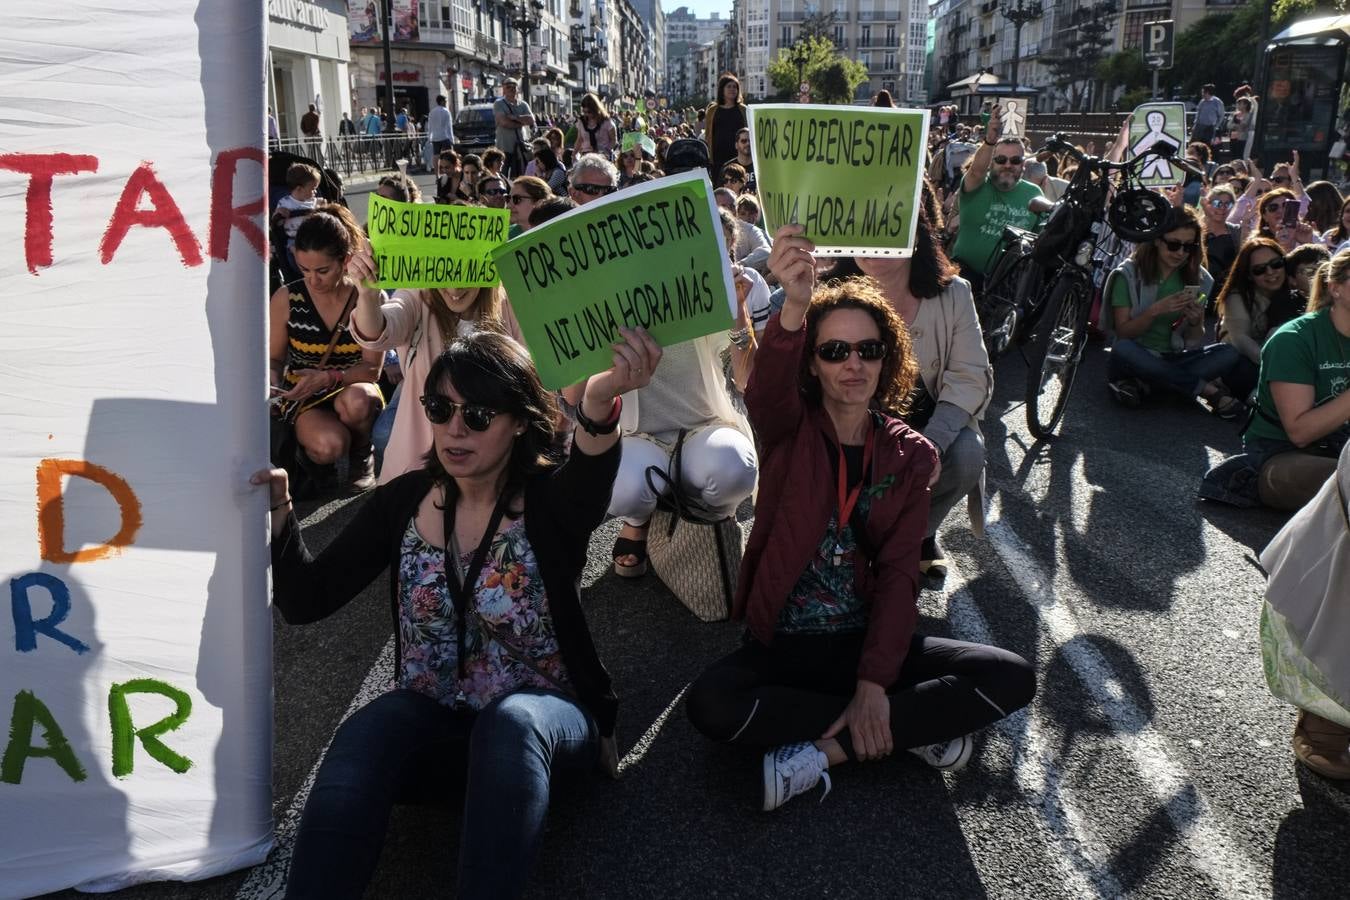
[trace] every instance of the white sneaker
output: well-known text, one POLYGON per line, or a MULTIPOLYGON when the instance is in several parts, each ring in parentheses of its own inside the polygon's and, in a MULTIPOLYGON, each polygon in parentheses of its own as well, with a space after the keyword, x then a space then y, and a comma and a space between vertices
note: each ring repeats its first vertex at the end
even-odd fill
POLYGON ((771 811, 785 804, 788 800, 813 788, 823 779, 826 788, 821 800, 828 794, 832 786, 828 771, 828 757, 810 741, 782 746, 765 754, 763 762, 764 811, 771 811))
POLYGON ((974 742, 970 735, 966 735, 951 740, 909 749, 909 752, 917 756, 936 769, 947 771, 955 771, 965 767, 973 754, 974 742))

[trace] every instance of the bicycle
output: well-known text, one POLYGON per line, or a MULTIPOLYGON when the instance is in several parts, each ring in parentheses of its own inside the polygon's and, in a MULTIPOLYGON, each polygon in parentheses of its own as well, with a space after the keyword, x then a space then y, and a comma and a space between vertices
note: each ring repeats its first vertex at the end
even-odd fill
MULTIPOLYGON (((977 298, 977 313, 987 352, 992 362, 1034 329, 1044 309, 1043 273, 1031 256, 1038 232, 1006 224, 999 246, 996 250, 997 257, 985 280, 984 287, 977 298)), ((1036 197, 1027 205, 1031 212, 1042 216, 1053 208, 1053 203, 1043 197, 1036 197)))
POLYGON ((1077 171, 1032 248, 1031 257, 1042 269, 1048 286, 1040 325, 1030 339, 1031 347, 1026 394, 1027 426, 1037 440, 1054 439, 1087 344, 1088 320, 1092 305, 1094 276, 1105 258, 1099 251, 1110 231, 1135 244, 1155 239, 1160 235, 1170 205, 1162 195, 1139 185, 1140 172, 1159 155, 1186 172, 1195 168, 1184 160, 1168 156, 1169 146, 1161 154, 1151 151, 1118 163, 1080 152, 1061 133, 1048 140, 1047 147, 1056 152, 1067 153, 1079 163, 1077 171), (1103 223, 1110 228, 1104 236, 1103 223))

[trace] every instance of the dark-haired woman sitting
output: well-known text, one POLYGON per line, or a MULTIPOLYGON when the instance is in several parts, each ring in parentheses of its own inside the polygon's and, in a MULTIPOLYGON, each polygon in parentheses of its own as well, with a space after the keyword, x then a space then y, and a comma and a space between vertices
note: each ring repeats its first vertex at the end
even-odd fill
POLYGON ((960 769, 973 753, 970 734, 1028 704, 1034 692, 1034 674, 1028 662, 1006 650, 916 634, 919 551, 928 518, 929 485, 936 479, 937 455, 930 443, 886 410, 902 409, 919 376, 906 329, 888 299, 870 279, 854 278, 816 290, 812 246, 792 224, 776 234, 770 266, 785 288, 786 304, 765 330, 744 400, 760 442, 764 470, 753 527, 740 572, 733 616, 748 624, 744 645, 700 674, 687 695, 687 711, 694 726, 713 739, 768 749, 763 759, 763 808, 769 811, 815 786, 832 766, 887 757, 895 748, 908 749, 936 768, 960 769))
POLYGON ((275 402, 274 414, 293 424, 297 442, 311 462, 321 467, 349 459, 352 487, 363 490, 374 486, 375 474, 371 429, 384 404, 377 383, 383 363, 383 351, 362 349, 350 332, 350 320, 358 298, 358 284, 345 273, 347 264, 366 238, 347 208, 336 205, 309 216, 295 235, 295 259, 302 277, 279 288, 270 300, 270 382, 275 402))
POLYGON ((290 898, 360 898, 376 865, 392 805, 403 797, 434 801, 447 780, 465 784, 464 824, 459 855, 458 897, 516 897, 523 892, 543 829, 552 779, 581 774, 603 762, 613 772, 612 739, 617 702, 579 606, 578 587, 591 533, 603 519, 620 457, 617 428, 622 395, 646 384, 662 353, 645 332, 624 330, 612 368, 589 379, 580 406, 580 426, 567 462, 557 462, 554 396, 544 389, 525 349, 507 336, 481 331, 450 343, 426 378, 419 401, 434 429, 425 466, 378 488, 349 524, 317 557, 311 556, 291 507, 284 470, 258 471, 252 481, 270 484, 274 603, 292 625, 317 621, 337 611, 388 567, 389 599, 396 622, 395 688, 361 708, 339 728, 319 770, 300 824, 286 895, 290 898))
POLYGON ((1281 246, 1271 238, 1255 237, 1243 245, 1218 296, 1217 308, 1220 319, 1218 334, 1221 341, 1232 345, 1242 357, 1224 379, 1237 397, 1247 398, 1257 386, 1262 348, 1268 336, 1286 322, 1302 314, 1307 299, 1291 289, 1286 256, 1281 246))

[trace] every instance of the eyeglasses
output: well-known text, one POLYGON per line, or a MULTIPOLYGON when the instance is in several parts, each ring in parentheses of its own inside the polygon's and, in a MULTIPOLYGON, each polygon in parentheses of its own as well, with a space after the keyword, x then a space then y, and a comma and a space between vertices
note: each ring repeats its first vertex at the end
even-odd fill
POLYGON ((457 411, 461 413, 465 425, 470 429, 477 432, 486 431, 499 411, 481 405, 457 403, 443 395, 435 394, 421 395, 420 400, 429 421, 436 425, 443 425, 450 421, 457 411))
POLYGON ((504 196, 509 192, 505 189, 501 188, 488 188, 483 190, 479 193, 489 196, 504 196))
POLYGON ((1263 214, 1269 214, 1277 212, 1282 212, 1282 204, 1272 203, 1262 207, 1261 210, 1263 214))
POLYGON ((512 205, 518 205, 522 203, 531 202, 533 198, 526 196, 511 194, 509 200, 512 205))
POLYGON ((879 361, 887 355, 888 350, 887 346, 883 341, 876 339, 869 339, 852 344, 841 340, 828 341, 816 346, 815 353, 821 361, 832 363, 841 363, 847 360, 851 354, 856 351, 860 360, 868 362, 879 361))
POLYGON ((1286 266, 1286 260, 1282 258, 1275 258, 1266 263, 1251 265, 1249 269, 1250 274, 1255 277, 1259 277, 1265 275, 1268 271, 1272 272, 1276 272, 1284 270, 1286 266))
POLYGON ((1271 181, 1276 184, 1288 184, 1292 183, 1292 178, 1288 176, 1272 176, 1271 181))
POLYGON ((601 185, 582 183, 573 183, 572 188, 590 196, 595 197, 608 195, 617 189, 610 185, 601 185))
POLYGON ((1234 204, 1232 200, 1224 198, 1224 199, 1215 198, 1208 201, 1210 205, 1219 208, 1231 208, 1234 204))
POLYGON ((1169 251, 1174 252, 1184 249, 1188 252, 1193 252, 1198 249, 1199 243, 1195 241, 1187 242, 1176 241, 1164 238, 1159 240, 1166 246, 1169 251))
POLYGON ((1021 165, 1024 160, 1024 156, 1019 156, 1009 157, 1000 155, 993 157, 993 162, 998 165, 1021 165))

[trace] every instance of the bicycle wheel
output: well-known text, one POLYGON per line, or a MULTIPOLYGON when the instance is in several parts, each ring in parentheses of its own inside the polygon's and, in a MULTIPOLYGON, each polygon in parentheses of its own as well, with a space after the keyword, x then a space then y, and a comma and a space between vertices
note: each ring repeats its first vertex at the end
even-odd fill
POLYGON ((1086 322, 1090 309, 1084 284, 1071 274, 1065 273, 1056 282, 1046 303, 1046 316, 1033 339, 1026 391, 1026 412, 1028 427, 1036 439, 1051 440, 1061 421, 1086 342, 1086 322))
POLYGON ((1016 248, 1010 248, 995 268, 987 281, 979 303, 979 322, 987 352, 991 361, 1003 354, 1011 344, 1021 322, 1022 305, 1018 290, 1025 273, 1032 264, 1029 256, 1019 253, 1016 248))

